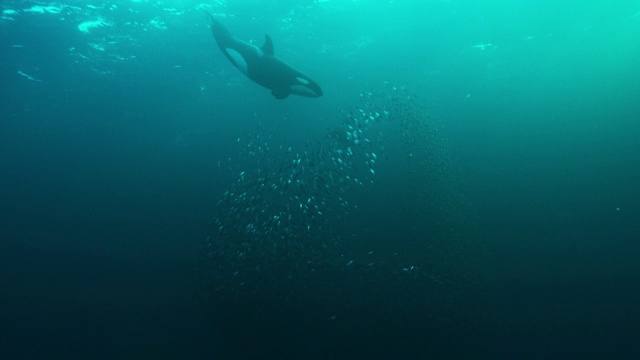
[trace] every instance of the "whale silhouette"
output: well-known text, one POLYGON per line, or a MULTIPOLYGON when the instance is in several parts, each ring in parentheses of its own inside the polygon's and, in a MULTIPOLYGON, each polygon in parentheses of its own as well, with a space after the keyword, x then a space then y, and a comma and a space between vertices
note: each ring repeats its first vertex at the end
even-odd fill
POLYGON ((241 70, 249 79, 262 86, 271 90, 271 94, 277 99, 284 99, 291 94, 313 98, 322 96, 323 92, 320 86, 308 76, 274 56, 273 43, 269 36, 265 34, 265 41, 262 47, 258 47, 235 37, 216 19, 208 12, 206 12, 211 21, 211 30, 219 48, 235 67, 241 70))

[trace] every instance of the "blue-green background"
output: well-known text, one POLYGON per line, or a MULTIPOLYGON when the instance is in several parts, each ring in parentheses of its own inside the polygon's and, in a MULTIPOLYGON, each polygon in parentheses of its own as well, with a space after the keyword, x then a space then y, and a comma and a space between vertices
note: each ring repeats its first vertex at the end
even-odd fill
MULTIPOLYGON (((219 166, 238 154, 237 139, 260 124, 278 134, 273 144, 298 147, 340 125, 342 109, 358 106, 359 93, 400 85, 440 122, 460 187, 474 215, 474 234, 465 240, 483 249, 469 254, 482 274, 467 293, 472 321, 456 325, 456 336, 439 338, 436 356, 474 358, 637 358, 640 336, 640 15, 639 1, 254 1, 188 1, 62 2, 3 1, 0 36, 0 357, 4 359, 49 358, 216 358, 235 354, 219 327, 193 304, 201 251, 217 201, 234 178, 219 166), (273 37, 276 54, 320 82, 325 94, 320 99, 289 98, 279 102, 232 67, 215 46, 202 7, 211 11, 236 35, 259 45, 265 32, 273 37), (84 32, 77 25, 98 19, 103 23, 84 32)), ((383 220, 403 208, 400 198, 385 209, 361 213, 357 221, 409 237, 411 233, 383 220)), ((371 192, 369 201, 393 198, 394 188, 386 194, 371 192)), ((426 356, 422 349, 402 354, 416 359, 426 356)), ((445 272, 457 273, 459 264, 453 261, 445 272)))

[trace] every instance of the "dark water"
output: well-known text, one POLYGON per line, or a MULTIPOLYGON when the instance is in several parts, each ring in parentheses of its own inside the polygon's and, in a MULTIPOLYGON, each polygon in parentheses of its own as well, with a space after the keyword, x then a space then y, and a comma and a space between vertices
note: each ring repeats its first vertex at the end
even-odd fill
POLYGON ((421 358, 638 358, 640 335, 640 118, 640 4, 634 1, 603 5, 596 2, 505 2, 401 1, 218 2, 211 4, 176 2, 48 3, 2 2, 0 25, 0 359, 32 359, 421 358), (325 96, 314 100, 293 96, 279 101, 233 68, 216 47, 201 7, 211 10, 235 35, 260 45, 265 32, 273 38, 276 55, 304 71, 321 85, 325 96))

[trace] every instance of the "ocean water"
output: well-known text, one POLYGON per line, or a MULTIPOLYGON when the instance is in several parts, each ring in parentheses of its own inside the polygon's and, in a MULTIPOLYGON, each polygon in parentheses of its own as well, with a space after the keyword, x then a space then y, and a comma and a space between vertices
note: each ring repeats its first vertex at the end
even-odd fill
POLYGON ((2 1, 0 11, 0 359, 426 359, 638 358, 640 350, 640 92, 640 1, 391 1, 387 0, 243 1, 168 1, 65 2, 2 1), (259 47, 270 34, 276 56, 315 80, 324 90, 320 98, 292 96, 279 100, 234 68, 215 43, 205 9, 237 37, 259 47))

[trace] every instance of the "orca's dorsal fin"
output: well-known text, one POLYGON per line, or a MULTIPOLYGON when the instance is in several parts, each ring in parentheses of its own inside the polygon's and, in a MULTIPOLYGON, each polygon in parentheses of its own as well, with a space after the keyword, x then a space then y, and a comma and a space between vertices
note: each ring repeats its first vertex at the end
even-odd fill
POLYGON ((274 53, 272 40, 269 35, 265 35, 265 41, 262 47, 263 52, 268 55, 274 56, 274 53))

